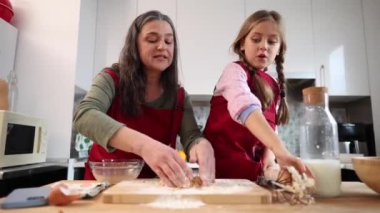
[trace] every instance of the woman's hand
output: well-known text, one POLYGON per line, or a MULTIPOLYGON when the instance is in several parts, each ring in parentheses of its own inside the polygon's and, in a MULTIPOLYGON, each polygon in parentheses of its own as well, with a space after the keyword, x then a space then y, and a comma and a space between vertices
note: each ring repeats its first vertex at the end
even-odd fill
POLYGON ((152 169, 167 186, 174 187, 190 187, 190 181, 192 178, 192 172, 190 168, 188 168, 184 160, 180 156, 177 151, 172 148, 157 141, 153 141, 148 143, 145 143, 141 150, 141 156, 144 160, 152 169))
POLYGON ((174 149, 148 136, 128 127, 121 127, 108 142, 110 146, 127 152, 131 152, 142 157, 144 160, 166 185, 173 187, 190 187, 190 180, 192 177, 192 173, 191 169, 187 167, 186 163, 174 149))
POLYGON ((203 138, 201 138, 195 145, 191 146, 189 153, 189 162, 193 163, 197 162, 199 165, 199 175, 204 185, 209 185, 215 181, 215 162, 214 151, 210 143, 207 139, 203 138))

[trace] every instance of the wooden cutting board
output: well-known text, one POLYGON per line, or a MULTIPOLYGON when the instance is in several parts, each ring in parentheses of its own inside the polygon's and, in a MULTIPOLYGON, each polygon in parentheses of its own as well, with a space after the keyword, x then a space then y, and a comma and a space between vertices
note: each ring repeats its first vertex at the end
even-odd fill
POLYGON ((217 179, 213 185, 199 188, 172 188, 161 185, 158 179, 140 179, 136 180, 119 182, 103 192, 103 203, 120 203, 137 204, 153 202, 161 198, 166 198, 171 196, 177 199, 186 199, 199 200, 207 204, 266 204, 271 203, 271 192, 248 180, 240 179, 217 179))

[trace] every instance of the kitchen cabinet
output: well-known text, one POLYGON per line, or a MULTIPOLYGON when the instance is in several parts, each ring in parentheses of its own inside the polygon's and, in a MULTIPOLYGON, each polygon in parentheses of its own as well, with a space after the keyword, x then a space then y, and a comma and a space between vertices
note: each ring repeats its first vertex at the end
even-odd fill
MULTIPOLYGON (((283 19, 285 31, 285 38, 287 45, 287 51, 286 51, 284 67, 285 77, 298 78, 315 78, 313 62, 314 57, 313 36, 311 9, 311 0, 284 0, 280 1, 274 0, 246 0, 245 5, 246 18, 256 11, 261 9, 270 10, 274 10, 280 13, 283 19)), ((271 66, 268 70, 272 73, 276 73, 275 66, 271 66)))
POLYGON ((177 0, 139 0, 137 4, 137 14, 141 14, 150 10, 157 10, 169 16, 175 25, 176 23, 176 12, 177 14, 176 8, 177 0))
POLYGON ((75 82, 76 90, 83 90, 87 91, 90 87, 92 83, 93 73, 94 57, 95 47, 96 31, 97 1, 89 0, 81 0, 80 9, 79 34, 78 32, 78 46, 75 77, 75 82))
POLYGON ((0 78, 5 79, 6 79, 9 72, 14 69, 14 65, 16 48, 18 32, 18 30, 7 22, 1 18, 0 19, 0 72, 0 78))
POLYGON ((379 82, 380 76, 379 68, 380 66, 380 45, 379 41, 380 35, 380 26, 378 20, 380 20, 380 1, 376 0, 363 0, 363 11, 365 27, 366 42, 366 46, 368 57, 369 78, 371 101, 372 107, 373 123, 376 144, 376 152, 379 157, 380 153, 380 111, 377 109, 380 109, 380 94, 379 96, 380 86, 379 82))
POLYGON ((363 19, 362 6, 362 2, 355 0, 312 0, 312 17, 314 40, 315 59, 314 68, 317 72, 317 84, 326 86, 328 87, 330 96, 369 96, 368 75, 368 70, 363 19))
MULTIPOLYGON (((130 24, 137 15, 151 9, 157 9, 169 15, 175 23, 179 42, 179 57, 180 79, 189 93, 193 95, 211 95, 214 87, 225 65, 229 62, 237 58, 229 49, 239 29, 246 17, 258 9, 276 10, 283 16, 284 20, 288 50, 285 59, 285 76, 289 78, 316 78, 318 85, 323 85, 329 87, 329 94, 333 96, 369 96, 367 55, 366 50, 362 6, 362 1, 352 0, 285 0, 281 1, 271 0, 211 0, 203 1, 199 0, 191 1, 165 0, 131 0, 127 1, 117 0, 110 2, 103 0, 98 0, 98 8, 94 63, 94 69, 96 73, 105 66, 108 66, 117 60, 124 42, 125 35, 130 24)), ((270 72, 275 74, 275 66, 270 66, 270 72)))
POLYGON ((96 34, 94 56, 93 62, 94 66, 93 76, 94 76, 105 67, 109 67, 114 63, 118 62, 120 53, 125 43, 125 39, 129 28, 134 19, 139 15, 149 10, 158 10, 170 16, 175 25, 176 21, 175 19, 176 15, 176 0, 111 0, 113 1, 105 0, 97 0, 96 23, 96 34))
POLYGON ((126 36, 130 25, 137 15, 137 0, 98 0, 97 4, 96 37, 95 41, 94 60, 94 76, 105 67, 109 67, 114 63, 118 62, 120 53, 124 45, 126 36))
POLYGON ((181 80, 189 94, 197 95, 209 95, 213 93, 213 89, 222 71, 226 64, 236 59, 236 56, 230 52, 230 47, 237 34, 240 27, 244 20, 244 0, 195 0, 191 1, 177 1, 177 28, 179 43, 180 62, 179 66, 182 71, 180 74, 181 80))

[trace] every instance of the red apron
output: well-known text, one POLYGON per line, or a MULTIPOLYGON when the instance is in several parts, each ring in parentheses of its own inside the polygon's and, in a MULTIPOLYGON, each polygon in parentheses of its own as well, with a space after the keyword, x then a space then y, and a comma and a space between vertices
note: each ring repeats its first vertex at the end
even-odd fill
MULTIPOLYGON (((174 148, 176 141, 176 137, 179 132, 183 115, 184 95, 185 95, 184 90, 182 87, 177 90, 176 106, 172 109, 157 109, 142 105, 143 110, 142 115, 134 117, 126 116, 122 113, 120 102, 120 98, 117 92, 107 114, 114 119, 122 123, 126 124, 126 126, 149 136, 157 140, 174 148)), ((93 180, 95 179, 91 172, 88 162, 91 161, 100 161, 104 159, 141 159, 141 157, 132 153, 122 151, 117 149, 112 152, 108 152, 101 146, 96 143, 94 143, 90 151, 88 161, 85 165, 85 171, 84 180, 93 180)), ((147 164, 145 164, 138 178, 151 178, 156 177, 156 175, 147 164)), ((119 77, 111 70, 105 70, 105 72, 112 76, 116 87, 116 91, 118 91, 119 77)))
MULTIPOLYGON (((232 119, 227 108, 227 100, 222 96, 213 96, 210 102, 210 113, 204 131, 204 135, 211 143, 214 149, 216 164, 216 178, 248 179, 253 181, 257 180, 257 176, 262 175, 262 156, 264 145, 244 126, 238 123, 232 119), (254 154, 253 147, 255 147, 255 152, 254 154)), ((274 92, 275 98, 271 105, 263 112, 266 119, 272 128, 275 129, 276 125, 275 121, 276 113, 276 106, 279 95, 279 88, 277 82, 271 77, 263 71, 257 71, 256 73, 266 81, 270 85, 274 92)), ((243 67, 247 74, 247 82, 250 86, 252 92, 252 77, 249 72, 249 71, 242 63, 236 62, 243 67)))

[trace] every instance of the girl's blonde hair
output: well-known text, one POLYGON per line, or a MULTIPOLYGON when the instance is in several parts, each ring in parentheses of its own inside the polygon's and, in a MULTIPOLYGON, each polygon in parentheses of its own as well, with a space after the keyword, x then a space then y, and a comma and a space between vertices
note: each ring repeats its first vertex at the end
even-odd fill
POLYGON ((239 55, 240 60, 247 66, 253 76, 253 89, 256 95, 260 100, 262 104, 264 110, 269 107, 272 102, 274 98, 273 92, 269 85, 259 76, 257 75, 254 67, 247 62, 244 52, 241 48, 241 44, 249 33, 255 26, 264 21, 270 20, 277 24, 278 26, 280 37, 280 45, 279 54, 275 57, 276 69, 278 76, 278 82, 280 89, 280 95, 281 99, 280 101, 278 110, 276 114, 276 124, 286 124, 289 119, 288 110, 288 106, 285 97, 285 78, 283 70, 284 56, 286 49, 286 45, 281 15, 278 12, 274 11, 259 10, 247 18, 243 24, 235 40, 232 45, 232 48, 235 53, 239 55))

